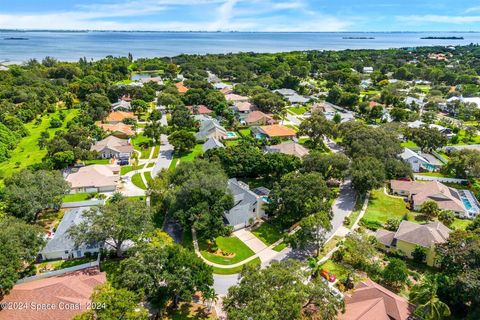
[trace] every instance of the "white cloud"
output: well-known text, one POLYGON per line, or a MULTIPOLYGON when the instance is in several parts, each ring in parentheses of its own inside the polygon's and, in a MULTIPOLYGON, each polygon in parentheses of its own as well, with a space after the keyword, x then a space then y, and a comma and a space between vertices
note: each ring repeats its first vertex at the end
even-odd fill
POLYGON ((436 15, 411 15, 409 16, 397 16, 396 19, 397 21, 405 23, 421 24, 430 23, 454 24, 475 23, 480 22, 480 16, 458 16, 436 15))
POLYGON ((114 3, 95 3, 78 6, 69 11, 50 12, 20 13, 9 14, 0 12, 0 28, 29 29, 130 30, 175 31, 190 31, 195 30, 208 31, 227 30, 250 31, 344 31, 351 25, 346 18, 342 19, 321 13, 309 8, 303 0, 297 0, 278 2, 270 0, 136 0, 127 0, 114 3), (142 20, 142 16, 154 16, 159 16, 154 22, 142 20), (188 18, 181 18, 188 9, 188 18), (133 17, 137 19, 121 19, 133 17))
POLYGON ((480 12, 480 6, 475 6, 477 7, 471 7, 466 9, 465 12, 466 13, 471 13, 480 12))

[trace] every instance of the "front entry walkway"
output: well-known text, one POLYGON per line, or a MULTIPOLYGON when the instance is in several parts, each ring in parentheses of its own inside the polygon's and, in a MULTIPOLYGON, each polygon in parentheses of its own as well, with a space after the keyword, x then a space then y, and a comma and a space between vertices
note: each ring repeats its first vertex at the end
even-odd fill
POLYGON ((245 229, 241 229, 234 232, 233 231, 233 235, 240 239, 243 242, 253 251, 254 251, 255 255, 259 257, 262 263, 266 263, 271 261, 273 257, 279 253, 273 250, 271 246, 269 247, 265 244, 253 234, 249 231, 245 229))

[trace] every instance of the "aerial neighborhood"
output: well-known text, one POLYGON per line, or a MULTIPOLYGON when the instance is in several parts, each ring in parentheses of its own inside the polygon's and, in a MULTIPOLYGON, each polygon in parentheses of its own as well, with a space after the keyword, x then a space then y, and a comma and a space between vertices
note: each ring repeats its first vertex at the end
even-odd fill
POLYGON ((472 46, 439 46, 383 50, 297 51, 288 53, 183 55, 169 58, 108 57, 94 61, 63 62, 50 57, 0 69, 0 179, 1 183, 0 240, 0 320, 33 319, 279 319, 405 320, 480 319, 480 47, 472 46), (27 301, 37 304, 17 310, 18 303, 27 301))

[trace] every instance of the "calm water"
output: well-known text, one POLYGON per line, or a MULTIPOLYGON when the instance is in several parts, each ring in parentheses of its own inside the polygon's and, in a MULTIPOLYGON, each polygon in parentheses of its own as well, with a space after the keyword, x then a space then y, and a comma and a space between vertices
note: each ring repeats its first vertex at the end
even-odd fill
POLYGON ((378 49, 438 45, 456 45, 474 43, 480 43, 480 33, 330 33, 194 33, 144 32, 10 32, 0 31, 0 62, 16 62, 23 61, 33 58, 41 59, 46 56, 52 56, 60 60, 75 61, 82 57, 90 59, 98 59, 108 55, 119 56, 125 56, 130 52, 137 58, 142 57, 173 56, 184 53, 189 54, 224 53, 248 51, 259 52, 274 52, 298 50, 327 50, 360 49, 364 48, 378 49), (427 36, 463 36, 465 40, 425 40, 420 38, 427 36), (373 37, 376 39, 343 39, 343 37, 373 37), (6 38, 25 38, 29 40, 6 40, 6 38))

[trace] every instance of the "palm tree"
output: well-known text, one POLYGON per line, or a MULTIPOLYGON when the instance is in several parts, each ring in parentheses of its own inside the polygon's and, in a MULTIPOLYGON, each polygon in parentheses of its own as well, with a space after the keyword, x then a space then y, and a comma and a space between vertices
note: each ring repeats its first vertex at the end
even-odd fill
POLYGON ((424 319, 429 320, 440 320, 450 315, 450 310, 447 304, 446 304, 439 299, 437 295, 438 283, 436 274, 431 276, 427 276, 421 284, 415 285, 410 293, 410 301, 417 305, 415 312, 418 316, 424 319))
POLYGON ((214 302, 215 303, 218 299, 218 295, 213 288, 209 288, 203 292, 203 299, 206 300, 207 300, 207 310, 209 314, 211 312, 211 308, 214 302))

